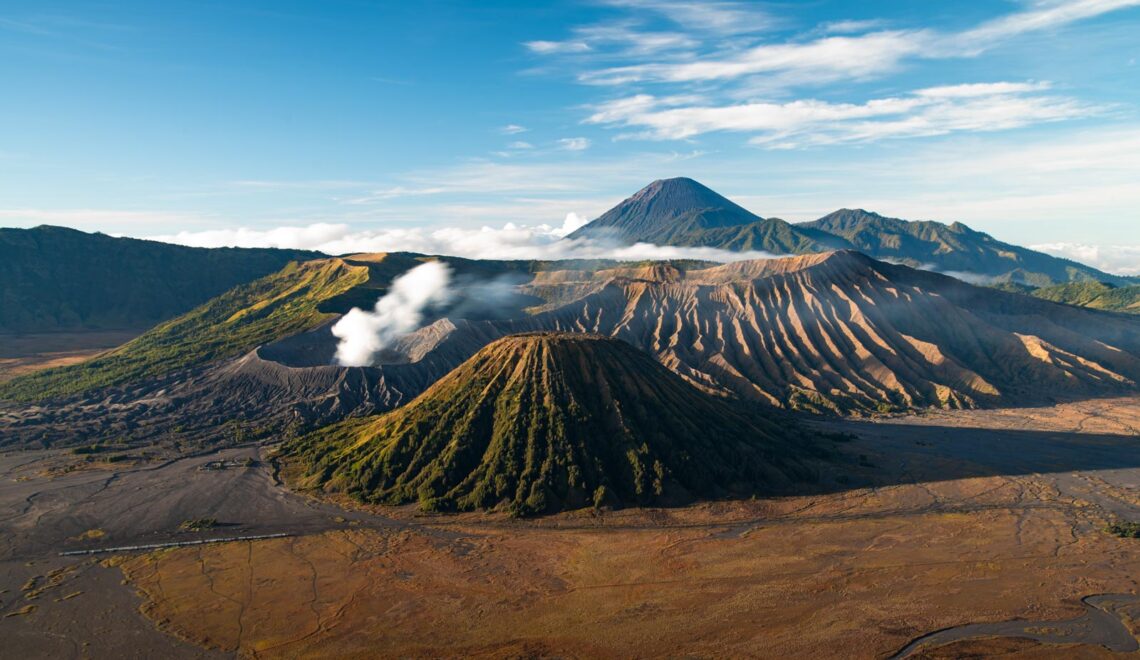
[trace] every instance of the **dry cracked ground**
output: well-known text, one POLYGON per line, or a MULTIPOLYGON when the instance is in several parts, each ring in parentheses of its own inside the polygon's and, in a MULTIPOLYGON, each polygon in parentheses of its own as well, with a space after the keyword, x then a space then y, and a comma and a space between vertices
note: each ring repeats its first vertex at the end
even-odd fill
POLYGON ((279 487, 266 463, 243 464, 260 449, 240 446, 212 454, 127 466, 74 465, 70 455, 31 452, 0 455, 0 635, 4 657, 659 657, 894 657, 958 657, 974 653, 1014 657, 1115 657, 1136 653, 1140 622, 1140 540, 1118 538, 1103 531, 1111 520, 1140 520, 1140 397, 1089 401, 1036 409, 932 413, 870 422, 832 421, 817 424, 859 436, 839 446, 876 485, 799 497, 699 504, 687 508, 574 513, 525 522, 485 515, 419 517, 411 509, 344 509, 302 498, 279 487), (280 533, 288 537, 91 556, 57 556, 67 550, 280 533), (181 520, 214 517, 220 526, 203 532, 179 530, 181 520), (230 461, 224 470, 200 469, 214 459, 230 461))

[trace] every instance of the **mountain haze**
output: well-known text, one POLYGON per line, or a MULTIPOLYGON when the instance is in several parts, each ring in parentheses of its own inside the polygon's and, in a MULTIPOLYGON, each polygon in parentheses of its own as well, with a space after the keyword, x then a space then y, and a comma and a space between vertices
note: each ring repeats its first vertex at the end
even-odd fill
POLYGON ((730 250, 759 250, 777 254, 804 254, 852 248, 875 258, 956 275, 977 282, 1012 282, 1038 287, 1073 281, 1092 281, 1123 285, 1133 282, 1128 278, 1113 275, 1082 264, 1003 242, 956 222, 949 225, 932 221, 908 221, 884 216, 860 209, 841 209, 815 221, 792 224, 776 218, 763 219, 690 178, 676 178, 654 182, 568 237, 614 240, 622 243, 645 242, 659 245, 712 247, 730 250))

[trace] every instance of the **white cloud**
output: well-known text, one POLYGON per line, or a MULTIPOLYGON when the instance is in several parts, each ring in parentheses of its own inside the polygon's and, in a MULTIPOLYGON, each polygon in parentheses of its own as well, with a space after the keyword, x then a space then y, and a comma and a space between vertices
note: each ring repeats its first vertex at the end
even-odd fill
POLYGON ((551 231, 555 236, 566 236, 589 223, 589 220, 573 212, 569 212, 566 216, 562 226, 551 231))
POLYGON ((514 124, 509 124, 498 129, 500 133, 508 135, 512 135, 527 132, 529 129, 520 125, 514 124))
POLYGON ((447 255, 478 259, 608 259, 630 260, 690 258, 726 262, 775 256, 761 251, 736 252, 712 248, 659 246, 643 243, 627 246, 592 240, 562 240, 564 236, 586 223, 580 215, 570 212, 561 226, 506 224, 498 228, 487 226, 478 229, 455 227, 354 230, 346 224, 320 224, 259 230, 244 228, 181 233, 152 237, 153 240, 202 247, 273 247, 315 250, 334 255, 367 252, 385 252, 404 251, 435 255, 447 255))
POLYGON ((537 40, 533 41, 525 42, 524 45, 533 52, 546 55, 551 54, 578 53, 592 50, 586 42, 580 40, 558 41, 537 40))
POLYGON ((571 55, 612 58, 645 57, 698 47, 699 42, 686 34, 675 32, 645 30, 632 21, 574 27, 572 38, 562 41, 531 41, 524 44, 532 52, 543 55, 571 55))
POLYGON ((1014 82, 974 83, 931 87, 918 90, 913 93, 918 96, 934 98, 970 98, 999 95, 1028 93, 1047 90, 1052 86, 1048 81, 1040 81, 1036 82, 1014 82))
POLYGON ((696 48, 679 61, 646 61, 583 72, 578 76, 581 82, 600 85, 623 85, 636 82, 685 83, 733 80, 746 77, 767 76, 784 86, 818 85, 841 80, 865 80, 898 71, 905 60, 975 57, 1012 37, 1029 32, 1061 27, 1070 23, 1139 4, 1140 0, 1049 0, 1034 3, 1031 8, 992 20, 960 32, 941 32, 931 29, 879 30, 853 34, 878 27, 878 21, 846 21, 821 25, 818 30, 826 35, 813 40, 763 44, 742 48, 719 49, 714 43, 709 53, 696 48))
POLYGON ((521 150, 526 150, 533 149, 534 145, 528 142, 524 141, 514 141, 509 144, 507 148, 521 150))
POLYGON ((633 24, 620 24, 597 25, 575 28, 575 34, 592 50, 608 45, 618 48, 612 54, 628 57, 646 56, 681 49, 695 48, 698 44, 696 40, 682 33, 641 30, 633 24))
POLYGON ((975 55, 1002 39, 1033 31, 1046 30, 1128 7, 1140 6, 1140 0, 1036 0, 1030 3, 1031 9, 1010 14, 984 23, 972 29, 953 35, 947 40, 951 51, 975 55))
POLYGON ((586 149, 590 146, 591 142, 588 138, 582 137, 574 137, 572 138, 563 138, 558 141, 562 149, 570 151, 581 151, 586 149))
POLYGON ((707 57, 687 62, 656 62, 606 68, 581 74, 578 79, 586 84, 621 85, 643 81, 678 83, 725 80, 760 74, 779 74, 798 84, 829 82, 847 78, 864 79, 898 69, 903 57, 920 53, 931 35, 924 31, 883 31, 855 37, 833 36, 805 43, 766 44, 724 57, 707 57))
POLYGON ((677 24, 688 29, 700 31, 722 36, 761 31, 772 27, 779 22, 769 14, 753 6, 738 2, 696 2, 657 0, 609 0, 608 5, 648 10, 662 15, 677 24))
POLYGON ((824 23, 818 26, 813 32, 824 34, 848 34, 866 32, 880 28, 885 25, 885 21, 877 19, 869 19, 865 20, 841 20, 824 23))
POLYGON ((1090 265, 1107 272, 1123 275, 1140 276, 1140 245, 1097 245, 1069 242, 1060 242, 1031 245, 1032 249, 1067 258, 1090 265))
POLYGON ((615 100, 596 107, 586 121, 590 123, 644 129, 639 136, 657 139, 683 139, 714 131, 733 131, 758 133, 751 143, 773 147, 872 141, 885 138, 939 135, 952 132, 994 131, 1033 124, 1088 116, 1098 109, 1067 98, 1031 94, 1048 88, 1047 83, 1022 83, 1000 82, 926 88, 906 96, 875 99, 856 104, 804 99, 781 103, 759 102, 718 106, 687 104, 673 107, 689 99, 664 98, 642 95, 615 100))

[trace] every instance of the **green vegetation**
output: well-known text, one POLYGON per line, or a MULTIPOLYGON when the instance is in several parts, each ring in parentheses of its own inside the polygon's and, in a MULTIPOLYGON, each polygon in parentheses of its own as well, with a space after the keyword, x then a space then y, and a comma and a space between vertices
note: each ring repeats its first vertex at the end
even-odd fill
POLYGON ((1140 523, 1136 522, 1117 522, 1107 525, 1106 530, 1108 533, 1121 538, 1140 538, 1140 523))
POLYGON ((355 265, 338 258, 290 264, 277 273, 235 288, 184 315, 160 325, 113 351, 80 364, 33 373, 0 385, 0 398, 37 399, 72 394, 91 389, 124 383, 238 355, 264 343, 316 327, 333 316, 320 310, 321 304, 369 280, 370 270, 366 265, 355 265))
POLYGON ((214 518, 205 517, 203 518, 197 518, 184 521, 180 524, 179 528, 185 531, 197 532, 209 530, 217 526, 217 520, 214 518))
POLYGON ((286 444, 282 451, 299 486, 342 492, 366 502, 388 504, 418 503, 427 512, 499 508, 515 515, 530 515, 588 506, 665 504, 700 497, 770 492, 813 477, 800 460, 809 449, 797 432, 759 417, 753 409, 701 392, 625 342, 588 335, 537 334, 507 337, 489 345, 407 406, 377 417, 346 421, 286 444))
POLYGON ((100 329, 145 328, 185 312, 228 289, 273 273, 292 261, 324 257, 318 253, 296 250, 220 248, 216 249, 194 248, 149 241, 86 233, 60 227, 42 226, 31 229, 0 229, 0 332, 44 332, 68 329, 100 329))
POLYGON ((1119 287, 1099 282, 1074 282, 1037 289, 1031 292, 1034 297, 1067 304, 1104 310, 1140 314, 1140 284, 1119 287))
MULTIPOLYGON (((353 307, 371 307, 393 279, 429 257, 407 253, 393 253, 322 259, 290 263, 276 273, 233 288, 181 316, 161 324, 115 350, 79 364, 37 372, 0 384, 0 399, 34 400, 72 395, 104 387, 124 384, 234 357, 267 343, 312 329, 353 307)), ((492 279, 512 272, 521 276, 551 268, 604 268, 623 264, 605 259, 562 262, 471 260, 442 256, 460 278, 492 279)), ((236 443, 249 439, 247 430, 236 422, 226 429, 236 443)), ((681 267, 706 265, 702 262, 679 260, 674 263, 681 267)))

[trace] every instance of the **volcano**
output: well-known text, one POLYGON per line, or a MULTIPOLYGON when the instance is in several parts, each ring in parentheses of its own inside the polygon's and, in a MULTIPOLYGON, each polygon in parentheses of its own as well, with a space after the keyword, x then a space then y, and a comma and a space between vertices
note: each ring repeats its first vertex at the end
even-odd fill
POLYGON ((798 433, 765 418, 754 408, 702 392, 623 341, 589 334, 537 333, 508 336, 489 344, 406 406, 380 416, 344 422, 291 443, 284 452, 299 464, 299 486, 346 493, 369 503, 400 504, 418 501, 427 510, 464 510, 500 508, 522 516, 604 504, 672 504, 704 497, 779 491, 812 476, 802 459, 810 450, 798 433))
POLYGON ((671 178, 653 182, 582 228, 569 235, 570 239, 588 238, 628 244, 643 242, 663 245, 715 247, 736 250, 762 250, 780 254, 813 252, 849 246, 843 240, 812 229, 800 229, 780 219, 760 217, 696 181, 688 178, 671 178))
POLYGON ((571 238, 607 236, 627 242, 658 240, 663 236, 689 230, 746 225, 763 219, 698 182, 688 178, 674 178, 654 181, 586 226, 571 234, 571 238))

